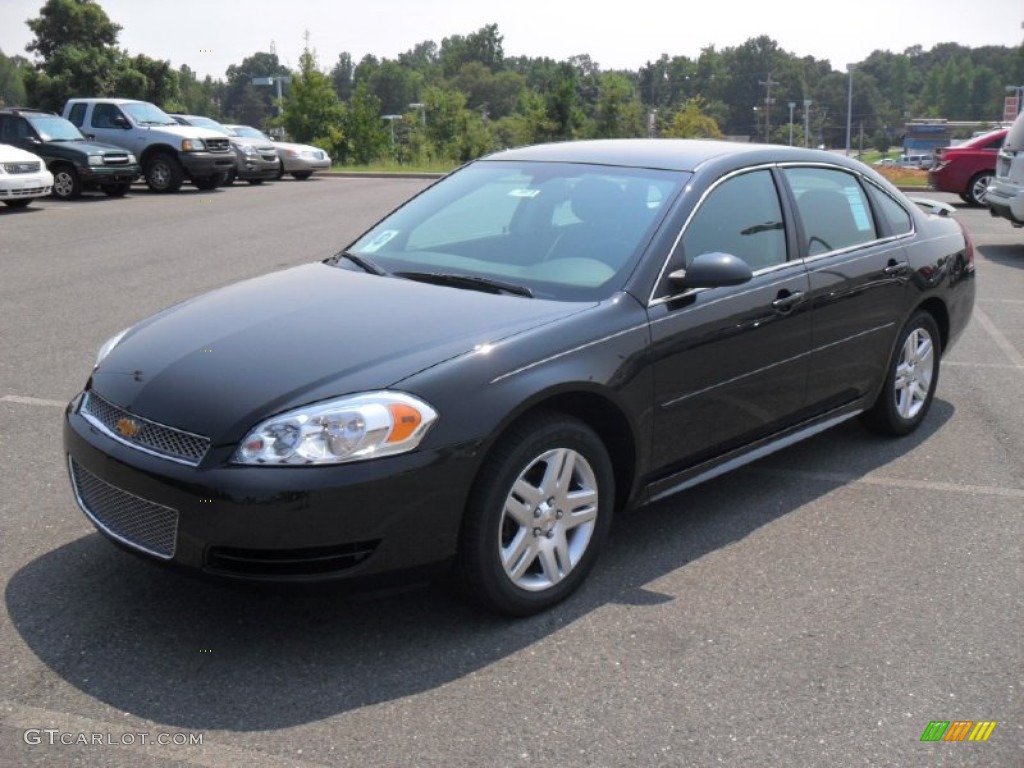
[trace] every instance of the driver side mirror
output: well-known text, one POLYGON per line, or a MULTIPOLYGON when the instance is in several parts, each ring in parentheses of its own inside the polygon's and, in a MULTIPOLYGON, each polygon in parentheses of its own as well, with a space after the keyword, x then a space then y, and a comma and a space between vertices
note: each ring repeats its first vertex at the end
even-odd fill
POLYGON ((130 128, 130 124, 128 120, 122 115, 117 115, 112 117, 111 121, 114 126, 122 129, 126 129, 130 128))
POLYGON ((694 259, 687 268, 673 271, 668 276, 669 280, 679 286, 687 288, 709 288, 738 285, 751 280, 753 276, 750 266, 744 261, 730 254, 715 252, 701 254, 694 259))

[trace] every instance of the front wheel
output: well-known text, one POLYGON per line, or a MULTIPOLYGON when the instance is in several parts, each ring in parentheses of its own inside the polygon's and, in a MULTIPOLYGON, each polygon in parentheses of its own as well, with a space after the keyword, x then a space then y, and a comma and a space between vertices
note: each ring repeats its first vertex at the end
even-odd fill
POLYGON ((144 172, 146 183, 152 191, 163 193, 178 192, 184 180, 184 173, 176 158, 165 152, 158 152, 146 161, 144 172))
POLYGON ((595 562, 610 525, 614 506, 614 477, 610 458, 600 438, 586 424, 562 414, 544 413, 525 420, 507 433, 484 465, 471 493, 460 541, 459 562, 464 585, 474 599, 488 609, 523 617, 546 609, 567 597, 580 585, 595 562))
POLYGON ((223 178, 221 174, 214 174, 210 176, 194 178, 193 183, 196 188, 200 190, 206 191, 215 189, 222 182, 223 178))
POLYGON ((56 198, 64 200, 70 200, 79 198, 82 193, 82 184, 78 174, 72 166, 61 165, 53 170, 53 182, 52 193, 56 198))
POLYGON ((938 381, 941 350, 941 338, 934 318, 928 312, 917 312, 905 325, 881 391, 873 407, 862 417, 868 427, 879 433, 894 436, 904 436, 914 431, 925 417, 931 405, 938 381))
POLYGON ((122 182, 120 183, 112 184, 103 186, 102 189, 105 194, 110 197, 119 198, 124 196, 129 192, 131 184, 127 182, 122 182))
POLYGON ((312 175, 312 171, 296 171, 291 174, 295 179, 300 180, 305 180, 309 179, 312 175))

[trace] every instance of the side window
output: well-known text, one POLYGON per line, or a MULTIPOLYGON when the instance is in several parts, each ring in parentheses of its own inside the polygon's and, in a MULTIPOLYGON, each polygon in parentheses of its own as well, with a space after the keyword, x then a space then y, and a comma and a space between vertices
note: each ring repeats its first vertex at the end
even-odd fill
POLYGON ((871 184, 867 185, 871 199, 880 218, 887 222, 889 231, 893 235, 901 235, 910 233, 913 229, 913 224, 911 216, 902 206, 886 193, 871 184))
POLYGON ((796 205, 802 224, 807 255, 812 256, 848 248, 877 239, 875 224, 863 189, 853 175, 840 170, 816 168, 787 168, 783 171, 796 199, 796 205))
POLYGON ((101 103, 95 105, 92 117, 92 126, 96 128, 112 128, 116 127, 113 119, 121 114, 117 106, 110 104, 105 104, 101 103))
POLYGON ((682 247, 686 266, 703 253, 721 252, 730 254, 744 260, 754 271, 784 263, 787 259, 784 222, 776 188, 771 173, 766 170, 745 173, 728 179, 711 191, 693 216, 682 239, 682 247))
POLYGON ((24 118, 13 116, 5 115, 0 117, 0 142, 12 142, 29 138, 32 136, 32 130, 24 118))
POLYGON ((84 103, 77 103, 73 105, 68 118, 73 124, 80 128, 83 124, 87 105, 84 103))

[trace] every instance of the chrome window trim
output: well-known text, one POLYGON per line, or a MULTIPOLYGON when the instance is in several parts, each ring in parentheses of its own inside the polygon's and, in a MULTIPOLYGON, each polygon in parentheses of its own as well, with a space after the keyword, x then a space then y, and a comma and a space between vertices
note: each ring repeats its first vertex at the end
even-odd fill
MULTIPOLYGON (((843 166, 817 161, 780 161, 751 166, 733 171, 721 177, 702 194, 676 236, 654 283, 647 304, 649 308, 672 302, 708 289, 704 288, 692 288, 679 293, 656 297, 655 293, 664 276, 670 260, 692 220, 710 193, 727 180, 744 173, 758 170, 796 168, 818 168, 837 171, 853 176, 861 182, 862 186, 869 185, 880 193, 885 195, 907 213, 911 226, 910 231, 902 234, 890 235, 844 248, 812 256, 789 260, 783 263, 766 267, 753 273, 755 277, 798 263, 809 264, 854 250, 911 238, 918 233, 915 216, 896 198, 883 187, 860 171, 843 166)), ((872 208, 873 223, 877 232, 877 216, 872 208)), ((688 184, 683 190, 684 194, 692 186, 688 184)))

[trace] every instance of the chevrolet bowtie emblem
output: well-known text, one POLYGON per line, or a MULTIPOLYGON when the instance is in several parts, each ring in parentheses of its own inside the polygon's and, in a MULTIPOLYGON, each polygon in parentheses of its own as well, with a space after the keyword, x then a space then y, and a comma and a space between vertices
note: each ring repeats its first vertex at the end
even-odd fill
POLYGON ((127 438, 132 438, 138 435, 141 429, 140 425, 135 421, 126 417, 122 417, 117 420, 115 427, 118 433, 127 438))

